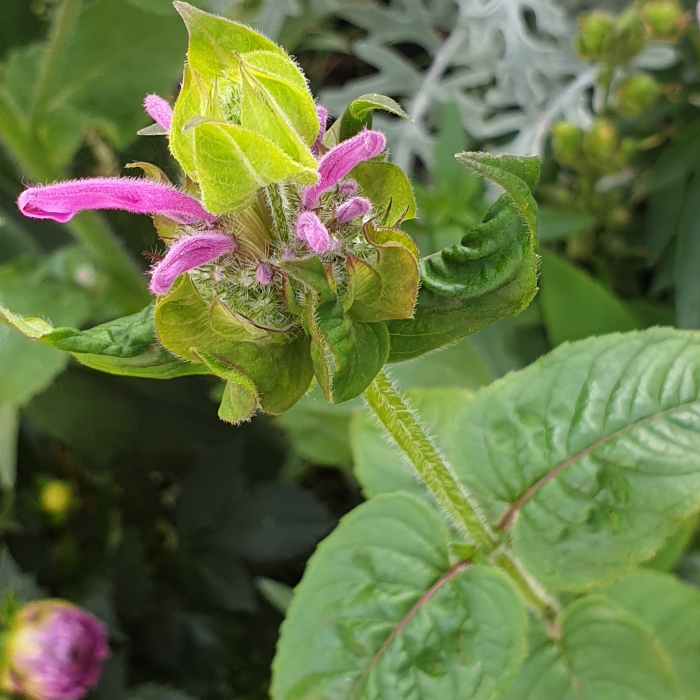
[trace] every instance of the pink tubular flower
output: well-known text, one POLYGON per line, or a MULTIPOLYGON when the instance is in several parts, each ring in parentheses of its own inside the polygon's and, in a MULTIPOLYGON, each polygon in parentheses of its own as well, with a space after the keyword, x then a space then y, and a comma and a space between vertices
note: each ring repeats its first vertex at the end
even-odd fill
POLYGON ((23 608, 14 619, 10 636, 8 640, 5 666, 2 676, 2 686, 9 693, 22 695, 33 700, 76 700, 82 697, 98 683, 103 662, 109 655, 107 628, 89 613, 64 601, 48 599, 31 603, 23 608))
POLYGON ((176 279, 181 275, 191 270, 214 261, 218 258, 234 251, 236 247, 236 242, 232 236, 217 232, 206 232, 188 236, 179 240, 170 247, 165 257, 152 268, 150 290, 155 296, 161 296, 167 293, 176 279))
POLYGON ((267 286, 271 284, 273 280, 273 271, 270 265, 262 264, 257 267, 256 273, 256 280, 259 284, 263 286, 267 286))
POLYGON ((331 243, 328 231, 317 215, 309 211, 305 211, 300 214, 296 222, 295 229, 297 238, 306 241, 311 249, 318 254, 324 254, 329 248, 331 243))
POLYGON ((51 219, 61 223, 69 222, 75 214, 85 210, 108 209, 118 209, 141 214, 161 214, 182 224, 213 223, 217 218, 207 212, 197 200, 166 184, 131 178, 96 178, 68 181, 46 186, 30 187, 19 196, 17 204, 21 212, 28 217, 42 219, 51 219))
POLYGON ((323 139, 326 132, 329 114, 326 108, 321 105, 317 105, 316 110, 319 122, 319 131, 315 141, 311 148, 312 153, 316 156, 320 154, 320 149, 323 143, 323 139))
POLYGON ((347 197, 353 197, 357 193, 358 187, 357 182, 353 179, 349 178, 339 183, 339 192, 342 196, 347 197))
POLYGON ((144 107, 149 116, 158 124, 168 132, 170 131, 173 115, 173 109, 167 101, 155 94, 149 94, 144 101, 144 107))
POLYGON ((339 223, 344 224, 349 222, 356 218, 365 216, 371 211, 372 207, 371 201, 365 198, 359 197, 354 197, 338 207, 336 210, 336 217, 339 223))
POLYGON ((341 143, 329 151, 321 160, 319 164, 319 182, 315 185, 305 188, 302 195, 302 204, 307 207, 313 207, 323 193, 335 185, 348 174, 358 164, 381 154, 386 149, 386 140, 384 134, 378 131, 364 130, 355 136, 341 143))

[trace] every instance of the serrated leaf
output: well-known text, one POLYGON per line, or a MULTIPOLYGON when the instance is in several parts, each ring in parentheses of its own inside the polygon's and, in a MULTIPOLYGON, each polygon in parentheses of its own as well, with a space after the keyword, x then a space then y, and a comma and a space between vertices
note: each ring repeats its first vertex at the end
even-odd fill
POLYGON ((700 591, 667 574, 646 570, 640 570, 625 577, 600 593, 618 604, 651 630, 670 659, 677 677, 680 689, 685 700, 699 700, 700 693, 700 591))
POLYGON ((376 214, 376 223, 381 226, 391 227, 399 225, 401 222, 413 219, 416 213, 416 205, 411 184, 402 170, 393 164, 379 161, 366 161, 356 166, 350 173, 350 177, 356 180, 362 193, 372 201, 376 214))
POLYGON ((560 637, 555 641, 548 635, 542 623, 536 622, 529 636, 529 656, 517 680, 502 700, 571 700, 578 698, 603 700, 682 700, 670 663, 653 634, 630 614, 603 596, 590 596, 581 599, 566 608, 557 621, 560 637))
POLYGON ((543 252, 540 279, 540 293, 538 298, 550 342, 555 346, 566 341, 573 341, 596 335, 600 335, 617 331, 632 331, 640 326, 630 310, 598 281, 594 279, 570 263, 547 252, 543 252))
POLYGON ((190 67, 208 79, 223 77, 226 72, 237 69, 237 60, 235 54, 261 50, 273 52, 285 55, 280 47, 245 25, 202 11, 184 2, 174 2, 175 7, 185 22, 189 33, 189 46, 187 56, 190 67))
POLYGON ((446 530, 435 513, 421 502, 404 494, 379 497, 351 512, 312 557, 288 611, 273 668, 272 699, 277 700, 368 700, 455 698, 477 700, 498 697, 520 667, 524 650, 525 617, 523 607, 510 583, 493 568, 464 561, 450 564, 446 530))
POLYGON ((511 532, 513 546, 526 567, 550 589, 582 591, 626 573, 653 555, 676 529, 700 507, 700 339, 690 333, 668 329, 653 329, 640 333, 616 334, 562 346, 531 366, 478 392, 462 413, 449 456, 460 479, 478 493, 499 528, 511 532))
POLYGON ((293 181, 303 185, 313 185, 319 177, 315 168, 303 165, 292 159, 265 137, 235 124, 225 123, 202 123, 194 128, 195 155, 197 178, 201 188, 203 204, 208 211, 214 214, 229 214, 245 208, 259 188, 275 183, 293 181))

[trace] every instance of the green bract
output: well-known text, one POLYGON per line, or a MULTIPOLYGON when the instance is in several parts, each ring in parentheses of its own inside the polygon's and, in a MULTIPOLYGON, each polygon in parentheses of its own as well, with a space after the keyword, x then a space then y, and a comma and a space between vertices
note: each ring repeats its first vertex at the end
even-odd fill
MULTIPOLYGON (((137 314, 85 332, 59 328, 37 319, 25 319, 5 310, 1 318, 28 336, 71 353, 86 365, 108 372, 160 378, 198 373, 214 374, 227 382, 219 415, 233 424, 247 419, 258 409, 277 415, 292 407, 308 389, 315 376, 329 402, 338 403, 360 396, 387 362, 405 360, 450 343, 503 316, 520 312, 536 291, 535 204, 531 194, 539 175, 539 159, 461 154, 461 163, 502 187, 506 194, 490 209, 484 222, 465 235, 461 244, 421 261, 415 243, 399 227, 417 213, 411 185, 401 169, 387 161, 382 133, 370 131, 373 109, 406 118, 400 106, 385 96, 370 94, 354 100, 326 133, 325 110, 317 108, 302 71, 282 49, 249 28, 179 2, 174 4, 188 27, 190 42, 182 86, 168 131, 161 126, 149 132, 168 132, 171 151, 183 168, 185 193, 200 200, 211 219, 185 224, 158 213, 153 220, 162 242, 172 252, 179 243, 196 244, 197 236, 231 237, 226 251, 206 262, 179 266, 175 278, 151 288, 159 295, 154 305, 137 314)), ((147 179, 168 184, 166 176, 156 167, 138 162, 147 179)))

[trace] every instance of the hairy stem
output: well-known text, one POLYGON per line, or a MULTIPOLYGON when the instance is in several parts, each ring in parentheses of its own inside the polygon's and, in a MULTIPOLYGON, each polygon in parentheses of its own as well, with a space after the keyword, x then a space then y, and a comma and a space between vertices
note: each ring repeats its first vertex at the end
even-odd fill
POLYGON ((59 7, 55 10, 48 41, 46 45, 39 76, 35 90, 33 107, 30 116, 30 123, 33 131, 36 131, 46 114, 48 103, 54 92, 62 69, 83 4, 83 0, 63 0, 59 7))
POLYGON ((492 563, 504 572, 518 589, 525 602, 541 616, 552 620, 556 615, 558 605, 524 572, 511 553, 502 549, 502 542, 485 519, 469 493, 461 487, 450 466, 421 427, 410 408, 394 387, 386 375, 380 372, 364 394, 364 399, 383 427, 399 447, 439 504, 449 515, 457 526, 478 549, 484 555, 489 556, 492 563))
MULTIPOLYGON (((122 313, 129 314, 139 310, 149 302, 145 278, 102 218, 93 213, 85 212, 75 217, 67 225, 74 237, 82 244, 94 261, 109 277, 112 283, 112 294, 122 313)), ((20 173, 36 182, 49 182, 65 179, 65 173, 51 162, 49 155, 39 139, 32 134, 23 116, 10 97, 0 89, 0 141, 17 165, 20 173)))
POLYGON ((382 425, 400 448, 438 502, 450 516, 456 525, 481 551, 488 552, 492 551, 499 545, 499 540, 490 528, 476 506, 470 502, 470 497, 460 486, 447 463, 418 423, 412 412, 384 373, 380 373, 364 394, 366 402, 376 415, 382 425))

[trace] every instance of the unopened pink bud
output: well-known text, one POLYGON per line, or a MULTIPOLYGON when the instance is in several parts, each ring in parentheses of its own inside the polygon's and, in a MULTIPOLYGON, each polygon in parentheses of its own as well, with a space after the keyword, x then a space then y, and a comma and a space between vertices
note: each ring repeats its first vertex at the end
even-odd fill
POLYGON ((75 700, 81 698, 97 685, 104 660, 110 655, 107 628, 91 614, 62 600, 46 599, 31 603, 20 610, 12 622, 12 630, 6 643, 5 666, 2 676, 2 686, 5 691, 35 700, 75 700))
POLYGON ((161 214, 180 223, 194 225, 202 222, 213 223, 217 218, 208 213, 197 200, 166 184, 132 178, 96 178, 68 181, 46 186, 29 187, 18 198, 17 205, 24 216, 40 219, 51 219, 61 223, 69 222, 77 213, 85 210, 114 209, 143 214, 161 214))
POLYGON ((155 296, 161 296, 167 293, 176 279, 181 275, 191 270, 214 261, 224 255, 232 253, 236 247, 236 242, 232 236, 217 232, 205 232, 182 238, 170 247, 164 259, 152 267, 150 289, 155 296))
POLYGON ((144 107, 149 116, 158 124, 168 132, 170 131, 173 115, 173 110, 167 101, 155 94, 151 94, 146 97, 144 101, 144 107))
POLYGON ((304 189, 302 196, 302 205, 309 207, 315 206, 320 196, 351 172, 354 167, 362 162, 375 157, 382 153, 386 147, 386 139, 382 132, 364 130, 355 136, 341 143, 329 151, 321 160, 319 164, 319 182, 315 185, 304 189))
POLYGON ((309 211, 305 211, 300 214, 296 223, 295 230, 297 238, 306 241, 311 249, 318 254, 323 254, 330 248, 330 237, 327 229, 316 214, 309 211))
POLYGON ((272 284, 273 280, 273 271, 270 265, 262 264, 257 267, 256 273, 256 280, 260 285, 265 286, 272 284))
POLYGON ((323 143, 323 139, 326 132, 329 114, 327 109, 321 105, 317 105, 316 110, 319 122, 319 131, 315 142, 310 149, 315 156, 318 156, 323 143))
POLYGON ((347 197, 352 197, 356 195, 358 188, 358 184, 354 179, 348 178, 339 183, 339 192, 342 196, 347 197))
POLYGON ((339 223, 344 224, 359 217, 363 217, 371 211, 372 205, 371 201, 365 198, 359 197, 354 197, 338 207, 336 211, 336 217, 339 223))

